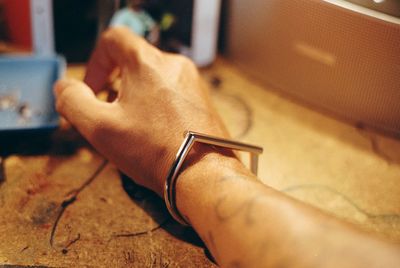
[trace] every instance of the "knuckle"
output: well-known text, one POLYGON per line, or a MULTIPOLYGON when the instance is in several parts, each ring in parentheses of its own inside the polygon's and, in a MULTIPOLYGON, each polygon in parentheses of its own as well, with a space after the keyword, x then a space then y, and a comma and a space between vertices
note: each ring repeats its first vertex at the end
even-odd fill
POLYGON ((58 99, 55 104, 55 108, 58 113, 62 113, 63 109, 64 111, 64 105, 65 107, 64 101, 62 99, 58 99))
POLYGON ((57 97, 55 105, 56 111, 62 114, 66 109, 66 107, 68 103, 66 94, 67 94, 68 87, 63 87, 65 88, 58 87, 57 89, 57 93, 58 97, 57 97))
POLYGON ((129 32, 129 30, 122 27, 115 27, 107 29, 105 32, 102 33, 98 45, 101 49, 111 49, 109 50, 114 51, 120 47, 127 42, 125 42, 127 36, 132 33, 129 32))
POLYGON ((111 27, 109 28, 103 32, 102 37, 103 39, 108 40, 112 40, 121 38, 127 35, 132 33, 127 28, 123 27, 111 27))
POLYGON ((177 54, 175 57, 177 61, 178 61, 184 66, 190 66, 194 65, 192 61, 186 56, 185 55, 177 54))
POLYGON ((125 27, 113 27, 106 30, 102 35, 100 39, 99 46, 110 54, 115 53, 118 55, 124 55, 124 57, 130 60, 135 62, 136 59, 140 53, 142 47, 147 43, 140 37, 135 34, 129 29, 125 27))
POLYGON ((57 111, 60 112, 62 111, 64 106, 65 106, 65 102, 63 97, 61 96, 60 96, 56 99, 55 106, 57 111))
POLYGON ((199 76, 199 73, 197 67, 193 61, 189 58, 187 56, 181 55, 177 55, 176 58, 180 65, 180 68, 185 71, 185 73, 191 74, 194 78, 195 77, 199 76))
POLYGON ((187 57, 182 55, 181 56, 181 61, 184 68, 189 70, 193 72, 197 72, 197 68, 193 61, 187 57))

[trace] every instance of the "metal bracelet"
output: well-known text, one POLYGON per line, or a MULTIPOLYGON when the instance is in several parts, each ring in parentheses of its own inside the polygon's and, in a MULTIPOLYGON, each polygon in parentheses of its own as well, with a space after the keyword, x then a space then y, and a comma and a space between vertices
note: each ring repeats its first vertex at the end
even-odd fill
POLYGON ((175 188, 180 169, 186 157, 196 141, 197 142, 230 149, 249 152, 250 154, 250 169, 256 176, 258 167, 258 155, 263 152, 263 148, 256 146, 236 141, 216 137, 191 131, 187 131, 185 134, 185 138, 178 151, 174 162, 169 172, 165 182, 164 193, 164 199, 169 212, 175 220, 183 225, 189 225, 189 224, 178 210, 176 204, 176 195, 175 188))

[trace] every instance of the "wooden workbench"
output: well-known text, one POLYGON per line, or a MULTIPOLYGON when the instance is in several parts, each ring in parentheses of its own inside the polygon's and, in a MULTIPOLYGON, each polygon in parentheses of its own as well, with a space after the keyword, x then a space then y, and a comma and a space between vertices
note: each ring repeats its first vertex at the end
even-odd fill
MULTIPOLYGON (((214 266, 200 240, 191 229, 181 227, 170 219, 161 200, 153 194, 136 185, 89 147, 77 133, 70 129, 62 129, 50 136, 36 137, 34 141, 27 140, 28 145, 8 144, 11 149, 4 159, 4 180, 0 185, 0 264, 19 265, 65 266, 142 267, 210 267, 214 266)), ((242 76, 240 72, 220 58, 212 67, 201 71, 205 79, 210 82, 213 99, 233 137, 263 146, 265 151, 260 160, 259 175, 264 183, 346 220, 387 239, 400 243, 400 140, 379 134, 362 127, 341 122, 290 101, 242 76)), ((82 67, 69 67, 69 76, 81 78, 84 71, 82 67)))

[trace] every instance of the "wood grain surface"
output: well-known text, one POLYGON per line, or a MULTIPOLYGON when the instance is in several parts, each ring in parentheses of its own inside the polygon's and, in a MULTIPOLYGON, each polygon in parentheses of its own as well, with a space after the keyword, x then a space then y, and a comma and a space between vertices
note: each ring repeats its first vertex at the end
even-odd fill
MULTIPOLYGON (((49 135, 22 135, 10 137, 1 137, 0 150, 2 161, 0 175, 0 265, 67 267, 78 266, 117 267, 215 267, 201 241, 190 228, 181 227, 172 220, 166 211, 162 200, 150 192, 136 185, 92 149, 73 129, 63 128, 49 135)), ((264 183, 339 217, 354 223, 364 229, 384 238, 400 243, 400 140, 379 134, 360 125, 354 126, 324 115, 281 96, 272 89, 263 88, 244 76, 225 60, 220 59, 211 67, 202 71, 205 80, 209 82, 213 100, 234 138, 264 146, 264 152, 259 161, 259 176, 264 183)), ((70 66, 68 76, 82 78, 84 70, 83 66, 70 66)))

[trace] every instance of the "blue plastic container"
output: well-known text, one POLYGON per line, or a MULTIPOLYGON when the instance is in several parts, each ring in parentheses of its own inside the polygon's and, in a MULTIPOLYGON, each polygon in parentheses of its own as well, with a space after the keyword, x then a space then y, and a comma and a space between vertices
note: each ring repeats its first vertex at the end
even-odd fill
POLYGON ((0 132, 22 132, 36 130, 50 130, 58 127, 59 117, 55 110, 54 104, 53 87, 54 82, 65 72, 66 63, 63 57, 6 57, 0 57, 0 132))

